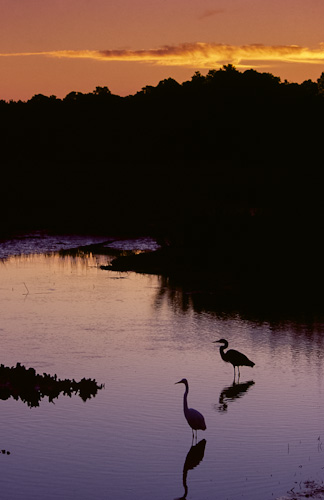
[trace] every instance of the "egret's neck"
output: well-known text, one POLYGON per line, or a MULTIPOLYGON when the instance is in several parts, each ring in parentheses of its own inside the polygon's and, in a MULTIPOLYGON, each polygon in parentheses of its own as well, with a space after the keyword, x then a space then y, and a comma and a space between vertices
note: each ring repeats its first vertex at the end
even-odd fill
POLYGON ((222 345, 221 347, 220 345, 220 354, 223 360, 225 358, 225 354, 227 353, 224 352, 226 347, 227 347, 226 345, 222 345))
POLYGON ((186 414, 186 410, 188 410, 187 397, 189 390, 187 383, 185 386, 186 388, 184 395, 183 402, 184 411, 186 414))

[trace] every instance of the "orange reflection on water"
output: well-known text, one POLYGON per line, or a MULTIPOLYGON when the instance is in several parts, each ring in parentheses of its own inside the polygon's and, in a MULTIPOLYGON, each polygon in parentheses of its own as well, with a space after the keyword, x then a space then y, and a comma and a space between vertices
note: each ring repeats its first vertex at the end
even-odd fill
POLYGON ((0 263, 1 363, 9 367, 19 362, 41 374, 45 372, 63 379, 93 378, 106 387, 86 403, 79 398, 60 397, 53 406, 42 401, 39 408, 31 409, 11 399, 0 401, 2 420, 8 427, 2 445, 15 459, 11 466, 4 464, 8 484, 15 484, 21 493, 27 490, 32 498, 72 498, 76 491, 79 499, 87 500, 95 490, 97 499, 110 497, 126 500, 135 498, 175 498, 184 486, 193 498, 227 498, 235 500, 243 494, 251 500, 278 496, 293 487, 294 483, 322 473, 322 456, 318 444, 323 431, 324 409, 322 405, 323 327, 319 321, 284 321, 268 317, 258 317, 210 309, 211 300, 204 302, 198 290, 190 293, 162 278, 131 273, 114 273, 100 269, 106 258, 93 255, 63 256, 51 254, 14 257, 0 263), (199 409, 206 419, 207 429, 199 438, 207 441, 203 461, 194 469, 186 469, 186 457, 191 444, 191 430, 183 415, 183 391, 174 382, 187 377, 190 388, 188 396, 189 406, 199 409), (254 368, 242 367, 240 380, 234 383, 232 366, 222 361, 214 340, 226 337, 230 347, 242 352, 255 362, 254 368), (33 461, 32 471, 25 467, 29 460, 33 461))

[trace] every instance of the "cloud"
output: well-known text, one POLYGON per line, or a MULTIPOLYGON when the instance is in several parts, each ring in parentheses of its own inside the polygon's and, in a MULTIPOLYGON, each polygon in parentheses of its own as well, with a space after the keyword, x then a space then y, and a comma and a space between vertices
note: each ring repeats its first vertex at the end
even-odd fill
POLYGON ((208 9, 204 11, 199 17, 200 20, 208 18, 216 15, 223 14, 225 11, 225 9, 208 9))
POLYGON ((297 63, 324 64, 324 43, 320 44, 318 48, 311 48, 294 45, 280 46, 273 46, 258 44, 237 46, 212 43, 195 42, 197 43, 185 43, 177 45, 168 45, 160 48, 133 50, 122 49, 118 50, 66 50, 43 52, 7 54, 0 54, 0 57, 37 56, 60 58, 89 59, 100 61, 115 61, 136 62, 167 66, 179 66, 200 69, 216 68, 225 64, 232 64, 239 68, 258 67, 275 63, 297 63))

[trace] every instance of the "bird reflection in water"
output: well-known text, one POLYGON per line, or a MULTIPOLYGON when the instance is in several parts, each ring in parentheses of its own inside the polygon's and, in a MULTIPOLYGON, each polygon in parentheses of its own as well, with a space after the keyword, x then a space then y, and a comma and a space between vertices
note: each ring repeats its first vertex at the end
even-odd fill
POLYGON ((222 412, 226 412, 228 407, 228 403, 234 401, 239 398, 240 398, 247 392, 249 388, 256 383, 252 380, 247 382, 241 383, 236 383, 234 380, 232 385, 224 388, 221 392, 219 398, 219 402, 218 411, 222 413, 222 412))
POLYGON ((187 479, 188 471, 193 469, 198 466, 203 459, 205 451, 206 444, 206 440, 203 439, 195 445, 192 445, 187 455, 184 463, 183 472, 183 479, 184 495, 174 500, 186 500, 188 493, 187 479))

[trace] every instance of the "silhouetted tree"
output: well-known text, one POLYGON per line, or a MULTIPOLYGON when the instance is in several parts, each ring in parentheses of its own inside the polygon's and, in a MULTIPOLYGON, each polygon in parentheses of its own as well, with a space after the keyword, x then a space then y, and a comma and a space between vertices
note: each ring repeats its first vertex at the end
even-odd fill
POLYGON ((320 95, 324 96, 324 73, 323 71, 320 77, 319 77, 317 81, 318 91, 320 95))
POLYGON ((101 97, 111 95, 111 92, 107 86, 101 87, 102 86, 97 86, 93 92, 94 95, 101 97))
POLYGON ((84 96, 85 95, 81 92, 73 91, 69 93, 68 93, 63 100, 67 102, 74 102, 79 101, 79 103, 84 96))
POLYGON ((303 81, 301 85, 300 86, 301 89, 305 95, 312 96, 316 96, 318 93, 318 84, 309 79, 304 81, 303 81))
POLYGON ((198 245, 202 238, 193 236, 201 234, 209 246, 217 246, 215 241, 228 239, 229 255, 235 234, 240 234, 242 255, 248 247, 246 240, 272 224, 274 234, 286 227, 278 215, 295 217, 303 211, 310 221, 324 210, 318 206, 315 212, 310 207, 320 196, 323 172, 321 145, 323 132, 324 72, 316 83, 308 80, 301 84, 282 82, 274 75, 253 70, 239 71, 232 65, 209 71, 205 76, 196 71, 189 81, 180 84, 172 78, 161 80, 156 86, 148 85, 134 95, 123 97, 112 94, 107 86, 97 87, 89 93, 72 91, 62 99, 37 94, 27 102, 0 102, 0 144, 2 156, 2 194, 0 205, 5 226, 30 224, 37 227, 75 225, 91 228, 106 227, 108 232, 123 227, 158 227, 177 235, 177 239, 198 245), (276 224, 268 221, 276 214, 276 224), (249 215, 258 213, 258 218, 249 215))

